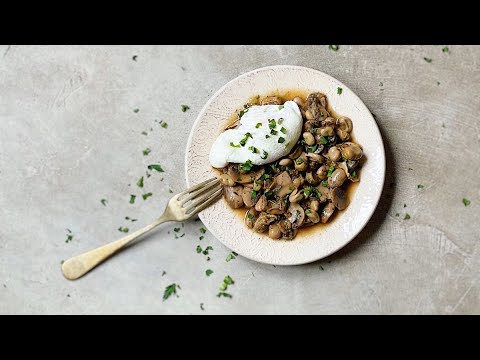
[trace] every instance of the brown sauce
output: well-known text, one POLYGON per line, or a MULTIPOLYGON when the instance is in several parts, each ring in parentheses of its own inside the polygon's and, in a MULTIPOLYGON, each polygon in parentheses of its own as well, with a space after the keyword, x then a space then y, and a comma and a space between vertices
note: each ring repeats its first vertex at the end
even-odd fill
MULTIPOLYGON (((275 240, 268 237, 268 232, 264 233, 255 233, 261 235, 262 235, 274 241, 297 241, 314 232, 320 233, 336 221, 346 209, 344 210, 339 210, 337 208, 333 215, 330 217, 328 222, 324 224, 320 222, 314 225, 299 228, 296 237, 292 240, 275 240)), ((285 101, 293 100, 295 97, 299 97, 305 101, 307 97, 311 92, 297 89, 291 89, 287 90, 278 90, 260 97, 269 96, 279 96, 285 101)), ((353 200, 355 192, 360 182, 351 182, 345 189, 350 204, 353 200)), ((246 213, 248 209, 244 207, 237 209, 233 209, 227 204, 228 209, 233 212, 235 217, 243 223, 246 213)), ((239 118, 235 112, 228 120, 226 123, 225 128, 234 123, 239 118)), ((327 110, 333 117, 337 118, 341 116, 333 110, 327 101, 327 110)), ((351 141, 355 142, 353 131, 355 130, 355 119, 352 119, 353 123, 353 130, 351 134, 351 141)), ((219 176, 223 173, 218 169, 213 169, 219 176)), ((249 99, 246 103, 250 102, 257 97, 256 96, 249 99)), ((366 160, 362 157, 361 165, 366 160)), ((253 232, 253 229, 249 229, 253 232)))

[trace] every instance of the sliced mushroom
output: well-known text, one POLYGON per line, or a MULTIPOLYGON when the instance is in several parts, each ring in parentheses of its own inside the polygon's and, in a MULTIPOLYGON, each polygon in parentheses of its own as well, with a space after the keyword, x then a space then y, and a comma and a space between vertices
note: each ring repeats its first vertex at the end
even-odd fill
POLYGON ((273 224, 269 226, 269 231, 268 236, 273 239, 279 239, 282 235, 282 233, 278 224, 273 224))
POLYGON ((284 197, 286 195, 291 193, 294 189, 293 183, 291 178, 287 171, 284 171, 279 175, 275 178, 276 184, 281 187, 276 194, 280 197, 284 197))
POLYGON ((295 203, 291 203, 288 209, 287 219, 292 223, 292 227, 293 229, 298 228, 303 225, 303 224, 305 220, 305 213, 303 209, 300 205, 295 203))
POLYGON ((324 161, 324 157, 317 153, 307 153, 307 157, 312 161, 318 163, 322 163, 324 161))
POLYGON ((284 213, 286 210, 286 205, 284 201, 282 200, 269 200, 267 204, 267 213, 275 215, 279 215, 284 213))
POLYGON ((353 129, 353 124, 350 118, 342 116, 337 119, 336 124, 338 128, 339 129, 346 132, 350 133, 353 129))
POLYGON ((283 103, 281 98, 277 96, 267 96, 261 100, 261 105, 280 105, 283 103))
POLYGON ((328 151, 328 156, 331 161, 336 162, 340 160, 341 158, 341 153, 339 149, 335 146, 332 146, 328 151))
POLYGON ((297 159, 302 153, 302 147, 300 146, 298 146, 288 157, 293 160, 297 159))
POLYGON ((293 185, 297 188, 301 188, 299 187, 303 186, 305 180, 303 176, 300 174, 295 178, 293 180, 293 185))
POLYGON ((340 129, 338 129, 336 130, 336 134, 340 139, 342 141, 346 141, 350 139, 350 133, 340 129))
POLYGON ((252 198, 252 189, 248 187, 244 187, 242 192, 242 196, 243 202, 247 208, 251 208, 255 204, 255 200, 256 199, 252 198))
POLYGON ((262 212, 266 210, 267 209, 268 201, 265 195, 262 195, 259 199, 255 205, 255 210, 259 212, 262 212))
POLYGON ((314 224, 320 222, 320 217, 316 210, 309 209, 305 211, 305 213, 308 219, 314 224))
POLYGON ((313 93, 308 96, 306 100, 305 109, 306 113, 310 112, 313 119, 318 120, 322 120, 329 116, 324 104, 326 104, 325 96, 320 93, 313 93))
POLYGON ((277 220, 277 218, 275 215, 271 215, 266 213, 261 213, 255 221, 253 229, 257 232, 262 233, 268 230, 269 225, 273 222, 277 220))
POLYGON ((292 230, 292 223, 287 220, 282 220, 278 222, 279 227, 282 233, 285 234, 292 230))
POLYGON ((285 158, 281 160, 280 159, 279 164, 281 166, 291 166, 293 164, 292 160, 288 158, 285 158))
POLYGON ((300 202, 303 198, 303 191, 298 189, 296 189, 290 194, 289 199, 290 203, 296 203, 300 202))
POLYGON ((338 168, 333 171, 332 175, 328 180, 328 184, 330 188, 334 188, 339 187, 344 183, 347 178, 347 176, 343 169, 338 168))
POLYGON ((317 185, 319 180, 316 174, 316 172, 307 172, 305 178, 308 183, 312 185, 317 185))
POLYGON ((359 160, 363 155, 363 151, 360 145, 357 144, 352 142, 346 142, 337 146, 340 149, 343 159, 348 160, 359 160))
POLYGON ((303 138, 306 144, 310 146, 311 146, 315 144, 315 139, 311 132, 304 132, 303 134, 303 138))
POLYGON ((336 124, 336 120, 332 117, 327 117, 326 119, 322 121, 322 125, 325 127, 326 126, 334 126, 336 124))
POLYGON ((308 158, 306 154, 307 153, 302 153, 294 162, 295 169, 299 171, 305 171, 308 167, 308 158))
POLYGON ((328 222, 329 218, 332 216, 335 210, 335 205, 332 203, 328 203, 323 209, 321 213, 321 222, 324 223, 328 222))
POLYGON ((253 228, 255 221, 255 217, 256 217, 258 213, 255 211, 256 210, 252 208, 248 210, 245 215, 244 221, 248 228, 253 228))
POLYGON ((224 188, 224 195, 226 200, 230 207, 234 208, 238 208, 242 207, 244 203, 242 198, 243 192, 243 187, 241 186, 237 186, 231 187, 227 186, 225 187, 224 188))
POLYGON ((317 135, 323 136, 324 137, 333 136, 334 134, 334 127, 332 126, 325 126, 327 127, 320 128, 318 132, 317 130, 317 135))
POLYGON ((330 190, 329 188, 322 185, 320 185, 316 187, 318 191, 319 195, 318 201, 319 200, 322 204, 330 199, 330 190))
POLYGON ((325 165, 322 165, 317 171, 317 176, 320 180, 324 180, 327 179, 328 170, 329 166, 325 165))
POLYGON ((226 174, 223 174, 219 176, 219 179, 222 185, 229 186, 234 186, 235 184, 235 182, 230 175, 226 174))
POLYGON ((346 161, 337 163, 338 168, 342 169, 346 174, 348 179, 353 182, 358 182, 359 180, 358 176, 352 176, 349 169, 348 164, 350 162, 354 163, 358 163, 358 161, 346 161))
POLYGON ((340 209, 341 210, 345 209, 348 205, 349 203, 347 198, 346 193, 343 189, 340 188, 336 188, 331 191, 331 195, 332 201, 336 208, 340 209))
POLYGON ((309 208, 315 211, 318 211, 319 210, 319 206, 320 202, 318 200, 314 199, 310 201, 309 208))
POLYGON ((300 108, 304 106, 304 101, 299 97, 295 97, 293 100, 300 108))
POLYGON ((298 230, 297 228, 292 228, 291 230, 284 234, 283 235, 281 238, 283 240, 290 240, 294 239, 297 234, 298 230))

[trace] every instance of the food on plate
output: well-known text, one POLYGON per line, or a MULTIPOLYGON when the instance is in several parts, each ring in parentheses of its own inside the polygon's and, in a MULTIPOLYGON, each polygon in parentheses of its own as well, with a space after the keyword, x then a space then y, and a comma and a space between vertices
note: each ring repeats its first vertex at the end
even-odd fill
POLYGON ((220 170, 219 178, 224 186, 224 196, 229 206, 235 209, 246 208, 244 220, 246 226, 273 239, 292 240, 297 235, 298 229, 329 221, 335 212, 343 210, 350 204, 346 191, 349 184, 360 181, 359 172, 364 157, 362 147, 352 139, 353 122, 350 118, 343 116, 335 116, 327 110, 327 97, 320 93, 311 93, 306 98, 296 97, 286 101, 279 96, 256 97, 249 101, 242 110, 238 111, 234 120, 216 140, 211 149, 209 158, 212 166, 220 170))

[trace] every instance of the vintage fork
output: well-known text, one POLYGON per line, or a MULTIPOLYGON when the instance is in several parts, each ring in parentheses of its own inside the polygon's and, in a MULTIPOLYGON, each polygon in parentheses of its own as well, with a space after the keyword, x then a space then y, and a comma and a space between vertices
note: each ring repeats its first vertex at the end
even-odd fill
POLYGON ((183 221, 190 218, 206 208, 219 198, 222 193, 222 187, 217 178, 213 178, 188 189, 172 197, 169 202, 162 216, 157 220, 151 224, 131 234, 113 242, 69 259, 62 264, 62 271, 65 277, 70 280, 74 280, 79 278, 113 255, 128 244, 142 235, 155 228, 162 223, 172 221, 183 221))

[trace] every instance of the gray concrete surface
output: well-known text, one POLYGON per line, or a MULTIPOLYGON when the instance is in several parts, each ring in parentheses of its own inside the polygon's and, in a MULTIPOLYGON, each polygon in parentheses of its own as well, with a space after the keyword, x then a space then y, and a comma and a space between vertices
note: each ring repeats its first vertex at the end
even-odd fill
POLYGON ((441 46, 340 46, 338 53, 322 46, 13 46, 0 46, 0 314, 78 314, 121 313, 144 314, 453 314, 480 313, 480 229, 480 97, 479 46, 449 46, 450 53, 444 53, 441 46), (388 167, 386 187, 379 207, 365 230, 348 246, 327 259, 306 266, 280 267, 258 264, 240 257, 230 262, 224 262, 229 251, 208 233, 199 241, 201 222, 186 222, 179 232, 185 236, 175 240, 175 224, 167 225, 80 280, 72 283, 64 279, 60 271, 61 260, 119 237, 119 226, 127 226, 134 231, 159 215, 171 193, 185 188, 184 154, 188 133, 199 110, 211 95, 226 82, 244 72, 270 64, 292 64, 316 68, 337 78, 356 92, 376 116, 386 142, 388 167), (144 202, 135 184, 149 163, 159 162, 166 171, 145 180, 145 191, 154 195, 144 202), (215 297, 219 286, 227 273, 236 281, 229 289, 233 299, 215 297), (173 282, 182 285, 178 296, 162 301, 164 288, 173 282), (198 244, 213 246, 210 263, 194 250, 198 244), (67 228, 73 232, 73 241, 65 243, 67 228), (129 194, 137 194, 136 204, 129 204, 129 194), (155 120, 168 122, 168 129, 161 128, 155 120), (147 156, 141 155, 146 146, 153 151, 147 156), (191 109, 183 114, 180 105, 189 105, 191 109), (468 207, 461 202, 464 197, 472 201, 468 207), (139 220, 133 223, 125 220, 126 215, 139 220), (209 268, 215 271, 209 278, 204 273, 209 268), (105 207, 99 200, 108 199, 105 207), (412 219, 403 220, 407 212, 412 219))

